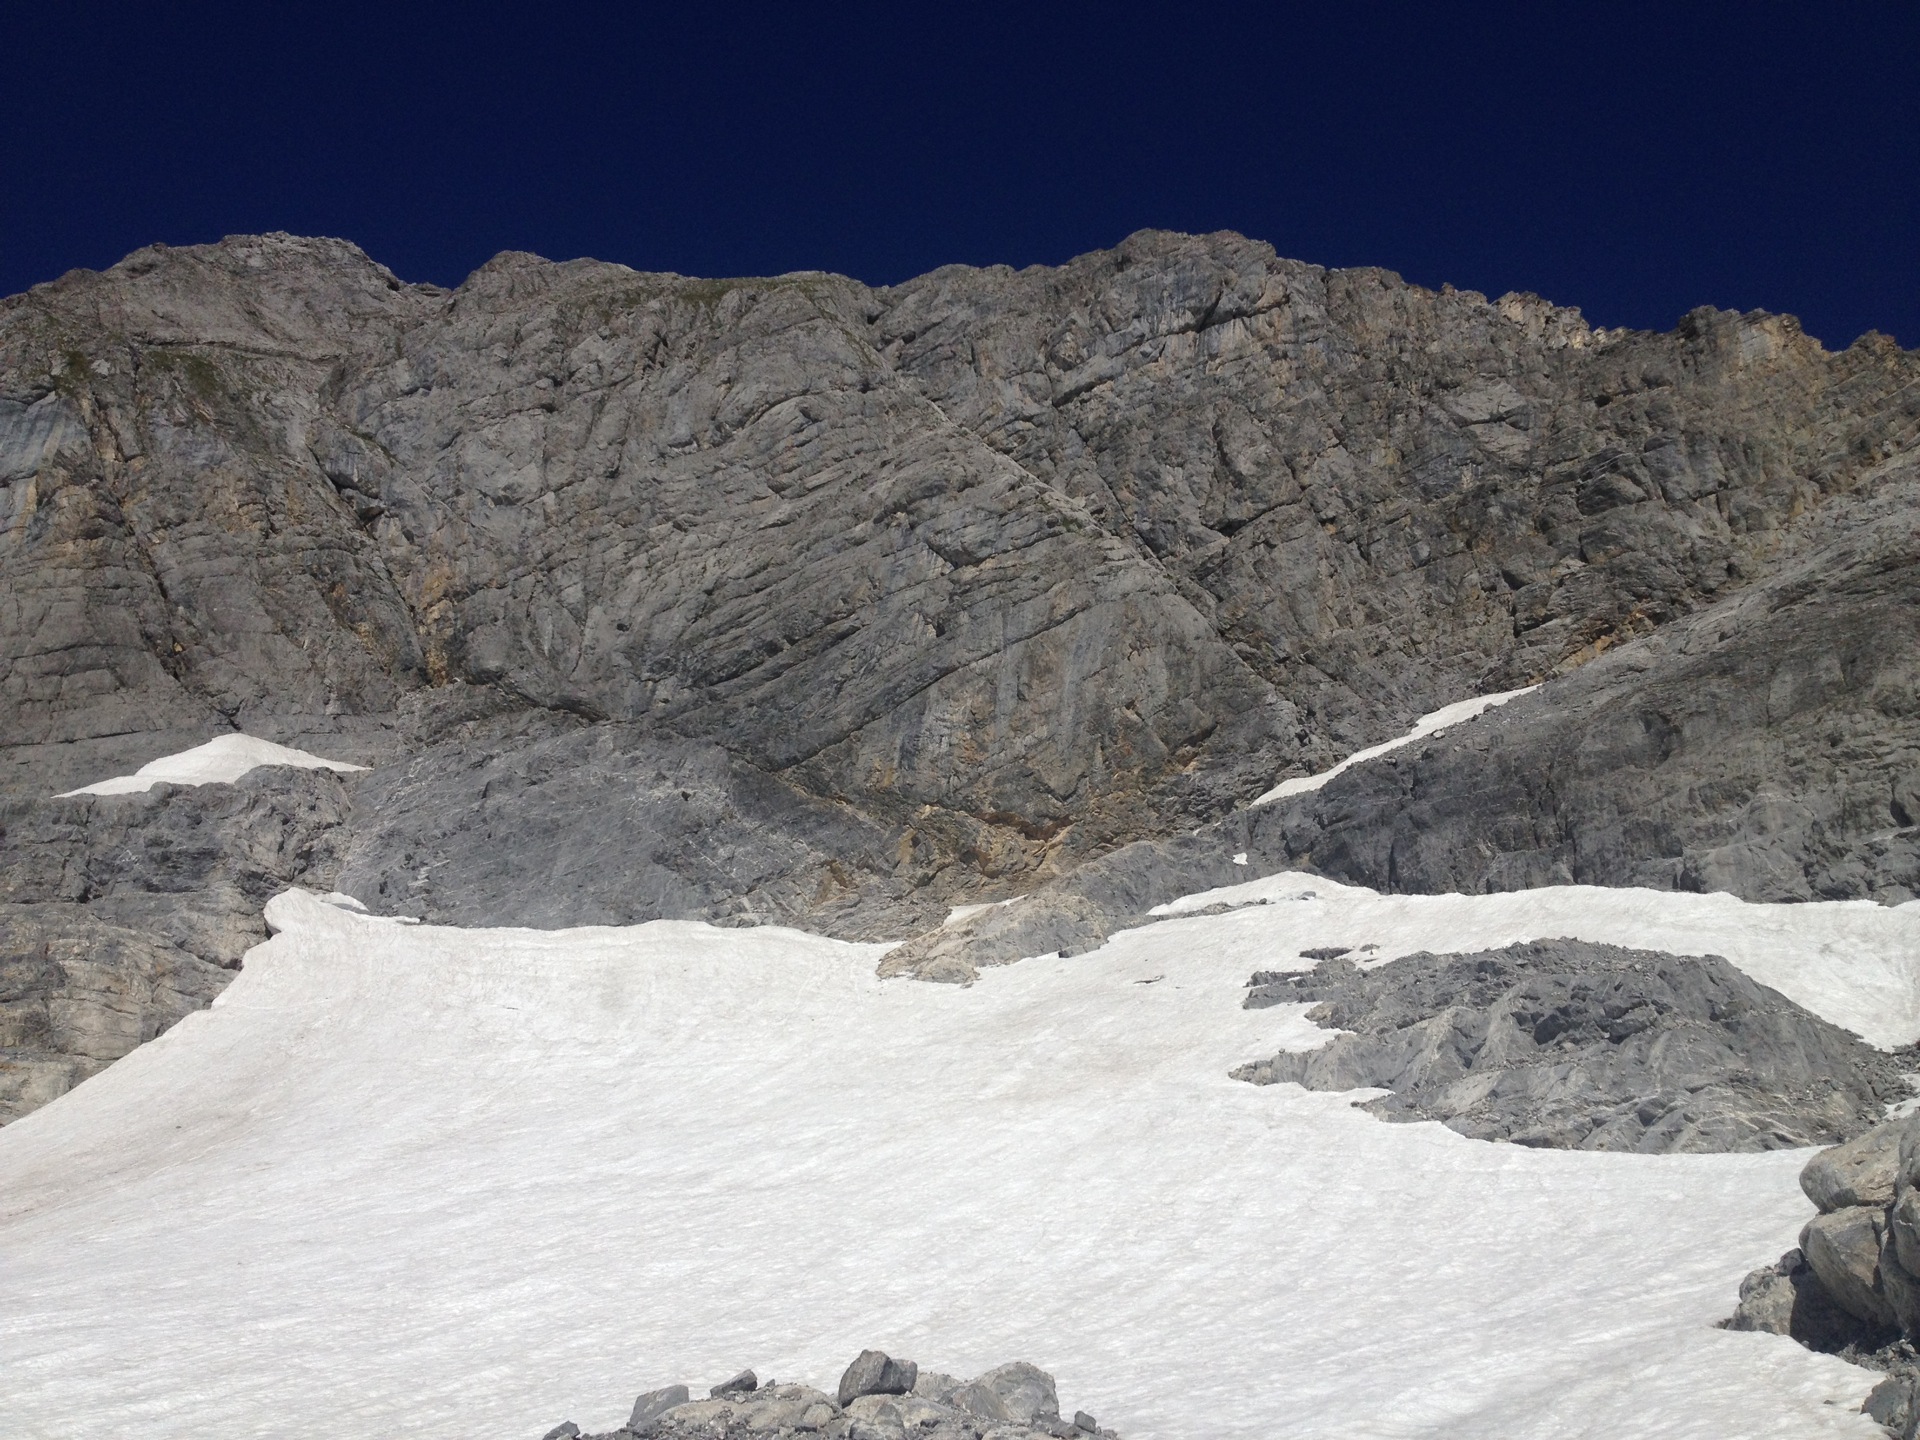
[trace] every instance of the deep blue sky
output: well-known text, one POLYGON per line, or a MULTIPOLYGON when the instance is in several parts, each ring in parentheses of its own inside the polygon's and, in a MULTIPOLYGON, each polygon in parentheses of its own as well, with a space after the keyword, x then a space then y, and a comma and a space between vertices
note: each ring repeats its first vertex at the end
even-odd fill
POLYGON ((0 16, 8 63, 0 94, 0 294, 143 246, 270 229, 349 236, 405 278, 453 283, 503 247, 718 276, 821 267, 887 283, 948 262, 1057 262, 1145 227, 1239 230, 1320 264, 1382 264, 1424 284, 1537 291, 1604 324, 1666 327, 1695 303, 1789 311, 1836 348, 1874 327, 1920 346, 1920 3, 1569 4, 1067 5, 711 5, 5 4, 0 16))

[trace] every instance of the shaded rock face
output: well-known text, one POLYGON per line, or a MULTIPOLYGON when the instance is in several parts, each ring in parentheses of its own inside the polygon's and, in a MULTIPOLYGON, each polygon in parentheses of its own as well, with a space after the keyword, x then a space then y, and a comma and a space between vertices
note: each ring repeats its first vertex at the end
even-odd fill
POLYGON ((549 926, 632 923, 693 914, 717 923, 791 923, 859 938, 893 937, 935 924, 943 910, 933 898, 897 882, 914 854, 906 831, 809 794, 712 744, 664 736, 630 724, 589 724, 573 716, 522 710, 473 727, 370 774, 354 790, 359 815, 336 883, 379 913, 415 915, 430 922, 549 926))
POLYGON ((1860 1319, 1842 1308, 1819 1279, 1801 1249, 1788 1250, 1776 1264, 1750 1272, 1740 1286, 1738 1307, 1724 1325, 1724 1329, 1786 1335, 1815 1350, 1833 1353, 1864 1342, 1872 1346, 1883 1338, 1884 1327, 1860 1319))
POLYGON ((1413 955, 1366 971, 1341 958, 1324 961, 1309 973, 1255 975, 1247 1007, 1313 1002, 1308 1018, 1343 1032, 1319 1050, 1281 1054, 1233 1072, 1259 1085, 1288 1081, 1318 1090, 1390 1089, 1365 1108, 1394 1120, 1434 1119, 1469 1137, 1557 1148, 1643 1152, 1752 1151, 1827 1143, 1872 1128, 1888 1102, 1911 1094, 1897 1061, 1741 973, 1719 957, 1677 956, 1573 940, 1550 940, 1465 955, 1413 955))
MULTIPOLYGON (((951 268, 884 290, 821 274, 710 282, 507 253, 453 291, 404 284, 348 243, 276 235, 145 251, 0 303, 0 794, 11 809, 0 878, 113 865, 44 798, 236 729, 375 768, 344 787, 339 832, 260 871, 453 924, 767 918, 860 938, 920 935, 899 968, 951 980, 1030 946, 1078 949, 1179 891, 1297 864, 1391 888, 1485 889, 1562 878, 1730 889, 1760 899, 1914 890, 1912 455, 1920 427, 1920 359, 1874 337, 1829 355, 1785 318, 1698 310, 1667 335, 1599 331, 1534 297, 1424 291, 1382 271, 1323 271, 1236 236, 1146 233, 1057 269, 951 268), (1292 805, 1235 810, 1282 775, 1315 771, 1445 701, 1559 675, 1535 695, 1414 757, 1362 767, 1292 805), (1025 913, 942 933, 947 905, 1037 892, 1025 913)), ((149 854, 91 890, 168 895, 167 943, 222 966, 248 932, 230 888, 148 885, 149 854)), ((246 838, 208 871, 254 865, 246 838)))

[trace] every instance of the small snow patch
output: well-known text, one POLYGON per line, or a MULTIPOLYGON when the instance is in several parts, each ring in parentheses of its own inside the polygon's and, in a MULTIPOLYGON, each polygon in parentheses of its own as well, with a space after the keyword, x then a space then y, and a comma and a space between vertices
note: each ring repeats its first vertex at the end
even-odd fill
POLYGON ((161 782, 193 786, 214 783, 231 783, 253 769, 273 765, 307 769, 329 769, 341 772, 361 771, 368 767, 328 759, 238 733, 219 736, 203 745, 149 762, 131 776, 119 776, 63 793, 58 798, 85 795, 108 795, 142 792, 161 782))
POLYGON ((1017 896, 1006 900, 995 902, 976 903, 952 907, 942 923, 942 928, 954 926, 976 915, 982 914, 993 909, 1010 906, 1027 897, 1017 896))
POLYGON ((1319 789, 1348 768, 1429 737, 1530 692, 1538 686, 1529 686, 1518 689, 1461 701, 1422 716, 1405 736, 1356 752, 1328 770, 1314 775, 1284 780, 1251 802, 1256 806, 1319 789))

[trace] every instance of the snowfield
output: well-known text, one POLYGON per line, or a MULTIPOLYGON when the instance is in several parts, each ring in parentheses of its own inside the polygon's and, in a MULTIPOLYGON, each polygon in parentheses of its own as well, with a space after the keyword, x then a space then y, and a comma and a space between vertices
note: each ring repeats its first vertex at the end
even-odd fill
POLYGON ((240 733, 223 734, 200 746, 151 761, 130 776, 118 776, 63 793, 55 798, 82 795, 108 795, 143 792, 162 782, 191 786, 214 783, 231 783, 254 768, 273 765, 349 772, 365 770, 364 766, 322 758, 306 752, 240 733))
POLYGON ((1721 898, 1569 889, 1490 897, 1386 897, 1292 874, 1223 893, 1268 903, 1129 930, 1095 953, 994 969, 968 989, 873 977, 880 946, 677 922, 556 932, 400 927, 294 892, 269 906, 277 933, 216 1003, 50 1105, 0 1131, 0 1411, 8 1437, 496 1437, 532 1440, 562 1418, 611 1429, 643 1387, 714 1384, 739 1367, 827 1386, 866 1345, 962 1374, 1021 1357, 1054 1371, 1063 1397, 1135 1440, 1319 1437, 1870 1437, 1867 1373, 1775 1337, 1715 1331, 1744 1272, 1779 1255, 1812 1211, 1795 1184, 1805 1153, 1665 1157, 1532 1151, 1374 1119, 1339 1096, 1228 1080, 1233 1065, 1326 1038, 1294 1009, 1239 1009, 1250 970, 1295 966, 1308 945, 1379 943, 1382 955, 1559 934, 1722 953, 1841 1022, 1920 1014, 1920 907, 1750 906, 1721 898))

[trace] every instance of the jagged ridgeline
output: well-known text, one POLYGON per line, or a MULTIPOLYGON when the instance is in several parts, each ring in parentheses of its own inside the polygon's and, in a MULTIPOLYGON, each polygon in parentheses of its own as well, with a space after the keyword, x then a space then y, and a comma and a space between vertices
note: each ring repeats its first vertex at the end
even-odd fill
POLYGON ((770 919, 861 939, 926 933, 951 905, 1061 885, 1090 859, 1203 831, 1208 854, 1138 862, 1109 908, 1127 914, 1239 853, 1391 888, 1504 888, 1564 879, 1732 890, 1751 898, 1908 897, 1920 889, 1915 537, 1920 358, 1875 335, 1831 354, 1785 317, 1696 310, 1669 334, 1603 331, 1538 298, 1423 290, 1381 270, 1325 271, 1237 236, 1146 233, 1058 268, 950 268, 886 289, 820 273, 720 282, 504 254, 454 290, 405 284, 348 243, 277 235, 141 253, 0 302, 0 771, 8 1053, 52 1093, 208 996, 260 929, 259 902, 284 884, 350 891, 376 910, 464 924, 770 919), (48 798, 234 729, 372 767, 366 774, 259 771, 229 791, 48 798), (1472 726, 1255 813, 1239 809, 1281 777, 1314 772, 1448 701, 1548 681, 1472 726))

